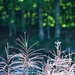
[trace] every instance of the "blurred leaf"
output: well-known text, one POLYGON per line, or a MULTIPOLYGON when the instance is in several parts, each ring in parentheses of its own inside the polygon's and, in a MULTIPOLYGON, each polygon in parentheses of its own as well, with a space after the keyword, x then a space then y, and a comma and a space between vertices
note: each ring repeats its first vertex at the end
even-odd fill
POLYGON ((16 6, 15 9, 17 11, 22 9, 18 6, 16 6))
POLYGON ((24 14, 24 18, 27 18, 27 14, 24 14))
POLYGON ((66 26, 66 24, 62 24, 62 27, 65 28, 66 26))
POLYGON ((36 15, 36 13, 32 13, 32 17, 35 17, 36 15))
POLYGON ((35 4, 34 2, 33 7, 36 8, 37 6, 36 2, 35 4))
POLYGON ((6 11, 3 11, 3 14, 6 15, 6 11))
POLYGON ((25 0, 19 0, 19 2, 23 2, 25 0))
POLYGON ((3 8, 3 6, 0 6, 0 12, 3 8))
POLYGON ((69 2, 65 4, 68 6, 73 5, 71 4, 73 3, 69 2))
POLYGON ((71 24, 73 27, 75 25, 73 21, 71 24))
POLYGON ((28 10, 27 14, 29 18, 30 16, 30 12, 28 10))
POLYGON ((45 23, 44 21, 43 26, 46 26, 46 22, 45 23))
POLYGON ((51 27, 54 27, 54 24, 50 24, 51 27))
POLYGON ((5 19, 7 17, 3 15, 2 18, 3 19, 5 19))

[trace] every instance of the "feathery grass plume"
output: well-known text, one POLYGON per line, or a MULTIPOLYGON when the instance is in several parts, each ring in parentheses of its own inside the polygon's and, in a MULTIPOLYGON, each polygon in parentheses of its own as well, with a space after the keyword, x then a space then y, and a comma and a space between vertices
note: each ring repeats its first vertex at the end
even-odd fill
POLYGON ((49 60, 50 59, 49 56, 46 64, 45 62, 42 69, 42 73, 39 75, 51 75, 52 70, 53 66, 54 65, 50 63, 49 60))
POLYGON ((14 47, 14 48, 19 50, 21 52, 17 55, 19 56, 19 61, 21 61, 23 66, 21 67, 24 67, 25 71, 25 74, 28 75, 28 71, 29 72, 31 68, 41 69, 39 65, 40 63, 41 65, 44 54, 43 56, 42 53, 37 52, 44 49, 32 49, 32 47, 38 43, 39 42, 37 42, 30 47, 28 49, 28 37, 30 36, 26 37, 26 33, 24 31, 24 37, 20 36, 20 37, 22 37, 17 39, 18 43, 15 44, 19 47, 14 47))
POLYGON ((65 54, 65 51, 61 51, 61 45, 60 47, 61 42, 57 41, 56 43, 55 41, 56 47, 55 45, 57 52, 56 54, 54 50, 52 51, 54 52, 53 54, 50 50, 50 52, 54 57, 54 59, 49 57, 48 58, 45 68, 44 68, 42 73, 44 74, 42 75, 74 75, 75 70, 75 63, 72 61, 71 57, 70 56, 73 54, 75 54, 75 53, 72 53, 70 55, 70 51, 68 55, 65 54), (72 65, 71 63, 73 62, 74 64, 72 65), (68 56, 69 56, 69 57, 68 57, 68 56))
POLYGON ((14 75, 12 74, 14 69, 12 67, 14 64, 13 60, 14 56, 15 55, 9 55, 9 49, 8 44, 7 42, 7 47, 5 47, 6 55, 7 58, 6 59, 2 57, 0 57, 0 59, 4 60, 0 62, 0 75, 14 75))
POLYGON ((5 46, 6 56, 7 54, 7 59, 5 59, 2 57, 0 57, 0 59, 4 60, 0 62, 0 75, 6 75, 10 74, 11 69, 9 68, 12 66, 9 66, 10 61, 11 63, 11 58, 9 54, 8 42, 7 45, 7 49, 5 46))
POLYGON ((38 43, 39 42, 37 42, 30 47, 28 49, 28 36, 26 39, 26 33, 24 33, 24 37, 21 36, 21 40, 20 38, 17 39, 18 43, 16 43, 18 47, 14 47, 14 48, 19 50, 20 51, 17 55, 16 53, 11 55, 9 55, 9 47, 7 42, 7 47, 5 47, 6 55, 7 59, 6 59, 2 57, 0 57, 0 59, 4 60, 0 62, 0 75, 36 75, 34 74, 39 75, 75 75, 75 65, 74 61, 72 61, 71 55, 75 54, 75 53, 70 53, 70 49, 69 52, 69 53, 70 54, 66 55, 66 51, 61 51, 61 42, 58 41, 54 43, 57 45, 55 46, 57 51, 56 50, 56 54, 54 50, 53 51, 52 53, 50 50, 50 53, 55 57, 53 58, 52 58, 48 56, 41 54, 43 53, 39 53, 40 51, 41 50, 45 50, 43 49, 32 49, 32 47, 38 43), (47 63, 45 62, 43 58, 45 57, 49 58, 47 59, 47 63), (42 68, 38 65, 41 64, 42 66, 42 68))
MULTIPOLYGON (((20 72, 20 70, 19 71, 16 69, 17 68, 16 65, 18 65, 20 63, 21 64, 21 62, 18 61, 14 61, 14 59, 18 57, 18 55, 17 54, 14 55, 13 53, 12 55, 9 55, 9 47, 7 42, 7 47, 5 47, 6 55, 7 58, 6 59, 2 57, 0 57, 0 59, 2 59, 3 61, 0 62, 0 75, 23 75, 23 73, 22 72, 20 72)), ((19 68, 20 66, 19 66, 18 69, 21 69, 21 68, 19 68)), ((21 57, 21 56, 20 57, 21 57)), ((23 70, 23 69, 22 70, 23 70)))

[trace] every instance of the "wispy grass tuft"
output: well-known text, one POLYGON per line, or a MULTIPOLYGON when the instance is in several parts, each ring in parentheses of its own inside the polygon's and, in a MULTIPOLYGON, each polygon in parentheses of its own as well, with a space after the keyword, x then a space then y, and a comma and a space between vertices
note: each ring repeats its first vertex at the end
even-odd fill
POLYGON ((18 43, 15 44, 19 47, 16 48, 15 46, 14 48, 19 50, 21 52, 18 54, 19 58, 18 60, 21 61, 23 66, 21 67, 24 67, 25 71, 25 74, 28 74, 31 68, 36 69, 34 68, 38 69, 41 69, 40 66, 37 65, 42 63, 43 56, 45 56, 41 53, 40 52, 39 54, 40 50, 44 50, 42 49, 33 49, 31 48, 39 42, 34 43, 31 47, 28 48, 28 37, 26 37, 26 33, 24 33, 24 37, 20 36, 21 37, 17 39, 18 43))
POLYGON ((18 63, 13 61, 16 56, 14 55, 9 55, 9 49, 8 44, 7 42, 7 47, 5 47, 6 55, 7 58, 6 59, 2 57, 0 57, 0 58, 2 61, 0 63, 0 75, 15 75, 13 74, 15 69, 13 68, 15 64, 16 63, 18 63))
POLYGON ((50 52, 54 57, 54 59, 49 57, 48 58, 46 65, 43 70, 42 75, 75 75, 75 64, 72 60, 70 56, 73 54, 75 54, 75 53, 71 53, 70 55, 70 50, 68 55, 66 55, 65 51, 61 51, 61 44, 60 46, 61 42, 57 41, 59 42, 55 42, 56 46, 55 45, 57 52, 56 54, 54 50, 53 49, 53 54, 50 50, 50 52))
POLYGON ((75 75, 75 62, 72 60, 71 55, 75 54, 75 53, 70 53, 70 49, 69 52, 69 54, 66 54, 66 51, 61 51, 61 42, 57 41, 56 43, 55 41, 56 53, 53 49, 53 52, 49 51, 51 55, 53 55, 54 58, 52 58, 49 56, 45 55, 40 52, 41 50, 43 51, 44 49, 33 49, 33 45, 34 46, 39 42, 34 43, 32 46, 28 47, 29 46, 28 44, 29 36, 26 36, 26 33, 24 33, 24 37, 20 36, 20 38, 18 38, 16 44, 18 46, 12 48, 15 49, 19 50, 19 53, 14 53, 10 55, 9 52, 9 47, 7 42, 7 47, 5 47, 6 55, 7 58, 6 59, 2 57, 0 57, 0 58, 2 61, 0 63, 0 75, 75 75), (47 57, 47 61, 43 59, 45 58, 43 57, 47 57))

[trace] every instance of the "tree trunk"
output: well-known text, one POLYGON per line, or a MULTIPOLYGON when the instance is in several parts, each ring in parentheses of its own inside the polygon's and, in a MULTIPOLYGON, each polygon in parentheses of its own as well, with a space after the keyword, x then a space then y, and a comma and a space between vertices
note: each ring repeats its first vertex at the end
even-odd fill
MULTIPOLYGON (((9 18, 11 18, 10 14, 11 16, 10 8, 11 7, 7 6, 7 18, 9 30, 9 37, 11 38, 13 34, 11 22, 11 19, 9 18)), ((10 2, 7 0, 7 4, 10 2)))
POLYGON ((44 38, 44 34, 43 25, 42 14, 42 10, 41 9, 42 7, 40 3, 39 8, 39 36, 42 41, 44 38))
POLYGON ((13 29, 13 35, 16 36, 16 30, 15 19, 15 15, 14 8, 12 6, 11 13, 11 25, 13 29))
MULTIPOLYGON (((48 10, 47 15, 47 37, 49 40, 51 36, 50 35, 50 28, 49 24, 50 20, 49 20, 48 16, 52 14, 51 8, 49 11, 48 1, 47 3, 47 12, 48 10), (50 10, 50 14, 49 12, 50 10)), ((51 0, 50 0, 49 5, 50 3, 50 8, 51 6, 51 0)))
POLYGON ((9 23, 9 37, 12 37, 13 33, 12 34, 12 29, 9 23))
POLYGON ((16 36, 16 26, 14 24, 14 36, 16 36))
POLYGON ((23 27, 22 32, 26 31, 25 30, 25 20, 24 16, 25 12, 23 8, 22 10, 22 29, 23 27))
POLYGON ((50 30, 49 21, 49 17, 48 19, 49 14, 47 12, 47 38, 50 39, 50 30))
POLYGON ((56 0, 56 4, 55 8, 56 6, 55 11, 55 19, 56 23, 55 28, 55 36, 56 38, 60 38, 60 26, 59 22, 60 12, 60 5, 59 0, 56 0))
POLYGON ((75 15, 74 10, 74 0, 72 0, 72 14, 74 25, 75 27, 75 20, 74 13, 75 15))

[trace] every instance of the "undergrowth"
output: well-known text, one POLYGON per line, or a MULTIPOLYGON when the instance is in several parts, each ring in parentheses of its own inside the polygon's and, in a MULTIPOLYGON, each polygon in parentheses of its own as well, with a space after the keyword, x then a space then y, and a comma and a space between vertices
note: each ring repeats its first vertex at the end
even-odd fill
POLYGON ((62 51, 61 48, 61 42, 57 41, 56 43, 55 41, 56 53, 54 49, 53 52, 49 51, 52 56, 53 54, 53 58, 49 56, 43 54, 44 49, 33 49, 33 46, 37 44, 39 42, 34 43, 32 46, 28 47, 28 41, 29 37, 25 35, 27 34, 25 33, 24 32, 24 37, 20 36, 20 38, 18 38, 16 44, 17 46, 12 48, 15 50, 17 50, 20 52, 18 53, 12 53, 12 55, 8 52, 12 50, 9 50, 8 42, 7 44, 7 48, 6 46, 5 48, 7 59, 6 59, 2 57, 0 57, 0 58, 2 61, 0 63, 0 75, 75 75, 75 63, 72 59, 71 56, 74 54, 75 54, 75 53, 72 53, 71 54, 69 49, 69 54, 66 54, 66 51, 62 51), (47 61, 44 60, 44 58, 47 58, 47 61))

